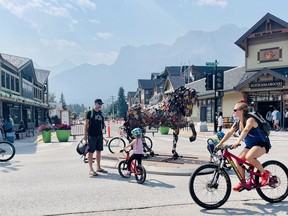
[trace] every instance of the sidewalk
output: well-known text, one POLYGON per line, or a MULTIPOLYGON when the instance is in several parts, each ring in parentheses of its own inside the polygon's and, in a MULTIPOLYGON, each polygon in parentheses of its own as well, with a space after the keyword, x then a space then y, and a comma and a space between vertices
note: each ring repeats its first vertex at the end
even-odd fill
MULTIPOLYGON (((209 153, 203 145, 206 145, 206 140, 212 137, 212 138, 216 136, 213 130, 213 125, 208 125, 208 132, 197 132, 197 138, 193 145, 199 146, 200 141, 201 143, 201 147, 203 147, 203 155, 182 155, 183 157, 174 160, 171 158, 172 154, 162 154, 160 150, 160 152, 156 152, 156 156, 145 159, 142 160, 142 163, 146 169, 147 173, 159 174, 168 175, 173 175, 190 176, 195 169, 201 165, 209 163, 209 153)), ((109 152, 102 155, 102 165, 107 168, 117 169, 119 161, 125 158, 121 153, 117 154, 112 154, 109 152)), ((271 131, 270 137, 272 144, 273 149, 273 143, 278 141, 283 142, 283 139, 286 140, 288 139, 288 131, 271 131)), ((192 135, 192 132, 190 131, 181 130, 179 137, 188 137, 192 135)), ((225 128, 226 129, 221 130, 226 133, 230 130, 225 128)), ((231 140, 236 140, 237 138, 231 136, 231 140)), ((169 140, 170 138, 172 144, 172 136, 169 136, 169 140)), ((237 151, 241 151, 240 147, 237 151)), ((236 155, 239 153, 235 153, 236 155)))

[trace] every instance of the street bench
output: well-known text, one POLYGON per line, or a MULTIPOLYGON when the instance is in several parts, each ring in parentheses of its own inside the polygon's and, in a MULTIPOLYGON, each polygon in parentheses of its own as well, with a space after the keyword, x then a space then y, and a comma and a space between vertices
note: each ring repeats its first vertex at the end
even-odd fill
POLYGON ((145 132, 146 133, 152 133, 153 137, 154 135, 154 133, 158 133, 158 128, 155 128, 147 126, 145 132))
POLYGON ((27 137, 34 136, 35 134, 35 123, 29 122, 31 123, 27 123, 26 136, 27 137))

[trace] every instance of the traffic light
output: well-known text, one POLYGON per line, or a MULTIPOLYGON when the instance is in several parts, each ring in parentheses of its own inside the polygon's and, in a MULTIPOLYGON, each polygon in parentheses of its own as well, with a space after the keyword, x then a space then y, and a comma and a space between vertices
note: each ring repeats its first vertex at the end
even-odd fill
POLYGON ((213 90, 213 74, 211 73, 206 73, 205 78, 206 76, 205 81, 205 86, 206 90, 213 90))
POLYGON ((223 90, 224 86, 224 72, 222 71, 216 71, 215 80, 215 86, 216 90, 223 90))

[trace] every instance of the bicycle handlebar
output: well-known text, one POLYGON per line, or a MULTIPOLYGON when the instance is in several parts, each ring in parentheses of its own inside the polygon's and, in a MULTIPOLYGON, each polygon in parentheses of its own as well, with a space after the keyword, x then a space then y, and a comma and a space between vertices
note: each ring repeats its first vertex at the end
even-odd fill
POLYGON ((131 147, 129 150, 124 149, 120 150, 120 153, 124 152, 128 154, 132 149, 131 147))
MULTIPOLYGON (((222 145, 214 149, 214 152, 216 152, 220 150, 229 149, 231 150, 235 148, 232 147, 232 145, 222 145)), ((241 146, 240 142, 237 146, 237 147, 241 146)))

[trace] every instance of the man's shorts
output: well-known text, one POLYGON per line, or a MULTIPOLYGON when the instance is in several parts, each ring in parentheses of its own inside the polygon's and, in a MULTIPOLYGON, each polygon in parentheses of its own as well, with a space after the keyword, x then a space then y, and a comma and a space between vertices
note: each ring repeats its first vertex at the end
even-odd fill
POLYGON ((95 136, 97 137, 91 136, 88 137, 89 149, 88 151, 91 153, 94 153, 96 151, 103 151, 103 136, 102 135, 98 136, 95 136))
POLYGON ((280 121, 278 120, 274 120, 274 124, 279 124, 280 121))

